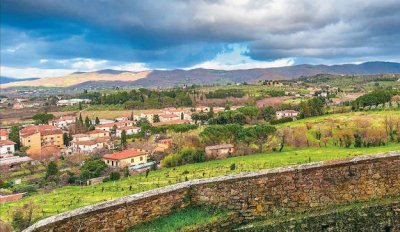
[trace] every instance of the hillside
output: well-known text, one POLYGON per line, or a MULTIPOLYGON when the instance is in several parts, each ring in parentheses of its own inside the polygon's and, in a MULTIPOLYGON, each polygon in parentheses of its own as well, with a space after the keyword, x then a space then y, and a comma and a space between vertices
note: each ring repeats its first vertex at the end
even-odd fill
POLYGON ((140 72, 135 73, 126 71, 122 72, 113 72, 99 71, 97 72, 81 72, 73 73, 69 75, 65 76, 49 78, 42 78, 35 80, 16 82, 6 84, 2 85, 2 88, 16 87, 20 86, 39 87, 39 86, 46 87, 69 87, 78 85, 86 82, 93 81, 107 81, 111 82, 116 81, 136 81, 147 76, 149 72, 148 71, 140 72))
POLYGON ((252 82, 260 80, 282 80, 295 79, 304 76, 311 76, 319 74, 345 74, 349 75, 356 74, 364 75, 369 74, 394 73, 400 73, 400 63, 380 62, 368 62, 360 64, 326 65, 299 65, 275 68, 254 69, 242 70, 212 70, 208 69, 176 70, 160 70, 146 71, 134 73, 134 72, 110 70, 102 70, 95 72, 83 72, 73 73, 67 76, 51 78, 43 78, 36 80, 5 84, 1 88, 15 87, 19 86, 68 87, 84 88, 91 87, 123 86, 140 87, 171 87, 186 84, 190 85, 195 84, 225 84, 231 82, 252 82))

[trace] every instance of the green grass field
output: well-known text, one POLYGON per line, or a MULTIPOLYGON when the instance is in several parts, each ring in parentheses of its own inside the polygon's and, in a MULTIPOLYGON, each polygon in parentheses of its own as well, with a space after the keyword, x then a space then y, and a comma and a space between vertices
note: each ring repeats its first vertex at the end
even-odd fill
POLYGON ((196 207, 192 206, 172 213, 163 217, 157 219, 153 221, 136 226, 128 230, 128 232, 162 232, 183 231, 193 229, 198 227, 204 225, 222 220, 229 216, 229 211, 225 211, 220 209, 216 209, 207 207, 196 207))
POLYGON ((0 218, 6 221, 10 221, 14 208, 19 207, 29 202, 33 202, 37 207, 34 213, 34 219, 36 220, 87 205, 118 198, 124 196, 184 181, 186 176, 190 180, 224 175, 236 173, 268 169, 317 161, 338 159, 365 154, 370 154, 396 150, 400 150, 400 144, 391 144, 387 146, 355 149, 351 148, 327 147, 329 148, 309 148, 269 153, 235 157, 223 160, 219 160, 181 166, 173 168, 167 168, 150 172, 147 178, 142 174, 129 177, 113 182, 102 183, 94 186, 68 186, 56 189, 47 193, 39 193, 26 197, 19 201, 0 205, 0 218), (236 170, 230 170, 231 164, 236 164, 236 170))

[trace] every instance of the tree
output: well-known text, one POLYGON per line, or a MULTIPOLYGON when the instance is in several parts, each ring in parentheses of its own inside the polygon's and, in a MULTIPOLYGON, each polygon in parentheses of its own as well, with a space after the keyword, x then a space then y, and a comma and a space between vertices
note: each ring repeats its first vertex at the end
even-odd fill
POLYGON ((126 149, 127 145, 127 138, 126 131, 124 130, 122 130, 121 135, 121 147, 124 149, 126 149))
POLYGON ((275 109, 271 106, 269 106, 265 107, 262 111, 262 117, 263 117, 265 121, 270 121, 275 117, 276 113, 275 109))
POLYGON ((12 126, 9 133, 9 139, 17 144, 15 146, 16 150, 18 150, 20 149, 20 139, 19 135, 20 127, 18 126, 12 126))
POLYGON ((79 102, 79 111, 83 110, 82 109, 82 102, 79 102))
POLYGON ((323 115, 324 113, 324 99, 320 98, 321 97, 316 97, 300 103, 300 113, 302 117, 309 117, 323 115))
POLYGON ((42 113, 40 113, 35 115, 31 118, 35 121, 36 124, 48 124, 48 121, 53 119, 54 117, 54 115, 52 114, 42 113))
POLYGON ((114 124, 110 131, 110 134, 115 135, 116 133, 117 126, 115 125, 114 124))
POLYGON ((160 118, 159 115, 155 114, 153 116, 153 122, 160 122, 160 118))
POLYGON ((30 203, 25 204, 21 207, 16 208, 14 211, 12 220, 12 224, 13 228, 17 231, 21 231, 25 229, 31 225, 32 224, 33 216, 33 211, 38 207, 32 202, 28 202, 30 203))
POLYGON ((46 178, 50 177, 51 176, 57 176, 59 172, 58 167, 56 162, 52 161, 47 165, 46 174, 46 178))
POLYGON ((261 125, 254 125, 256 126, 246 128, 247 131, 248 129, 248 133, 247 133, 250 138, 252 138, 257 145, 259 149, 259 152, 262 153, 263 151, 263 144, 268 141, 269 136, 275 133, 276 132, 276 128, 273 126, 267 124, 263 124, 261 125))
POLYGON ((63 144, 68 147, 70 143, 71 139, 71 138, 68 133, 63 133, 63 144))
POLYGON ((121 175, 120 174, 119 172, 111 172, 109 176, 110 181, 114 181, 119 180, 121 175))
POLYGON ((95 124, 98 125, 100 124, 100 121, 98 117, 96 116, 95 120, 95 124))
POLYGON ((209 145, 218 144, 222 142, 235 143, 237 142, 240 137, 240 133, 243 127, 237 124, 227 124, 225 125, 211 125, 205 128, 199 135, 202 141, 209 145))
POLYGON ((81 170, 81 176, 80 174, 81 179, 86 180, 91 178, 95 178, 100 176, 103 171, 107 168, 107 164, 105 162, 98 158, 93 158, 86 160, 84 164, 82 166, 80 170, 81 170))
POLYGON ((90 126, 91 126, 91 122, 88 116, 86 116, 85 119, 85 129, 88 130, 89 130, 90 126))
POLYGON ((238 109, 236 110, 239 112, 243 114, 247 119, 246 121, 249 123, 254 122, 254 120, 256 120, 260 113, 260 110, 255 106, 245 106, 238 109))

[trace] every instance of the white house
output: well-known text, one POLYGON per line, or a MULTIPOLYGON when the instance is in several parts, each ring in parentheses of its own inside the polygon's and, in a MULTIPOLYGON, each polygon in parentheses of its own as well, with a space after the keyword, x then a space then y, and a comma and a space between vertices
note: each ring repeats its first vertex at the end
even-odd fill
POLYGON ((9 140, 0 140, 0 153, 1 155, 8 154, 13 154, 15 151, 15 144, 17 144, 9 140))
POLYGON ((299 114, 299 112, 294 110, 285 110, 283 111, 277 111, 276 113, 276 117, 277 119, 288 118, 293 118, 298 116, 299 114))
POLYGON ((86 141, 73 141, 72 140, 71 145, 73 152, 84 154, 87 154, 92 153, 95 151, 104 147, 104 143, 102 141, 94 140, 88 140, 86 141))
POLYGON ((116 135, 117 137, 121 137, 122 131, 124 130, 126 131, 126 135, 130 135, 137 134, 141 131, 141 128, 140 127, 132 126, 128 126, 124 127, 121 127, 116 129, 116 135))
POLYGON ((57 102, 57 106, 69 106, 76 105, 80 103, 89 103, 92 101, 89 99, 71 99, 67 100, 60 100, 57 102))
POLYGON ((175 114, 161 114, 163 115, 159 115, 160 122, 166 122, 176 120, 180 120, 181 118, 181 117, 175 114))
POLYGON ((47 124, 55 126, 59 128, 65 128, 69 125, 76 122, 76 117, 72 116, 63 116, 59 118, 49 121, 49 123, 47 124))
MULTIPOLYGON (((138 117, 139 121, 141 119, 147 119, 151 124, 153 121, 154 115, 160 115, 165 113, 161 110, 155 110, 153 111, 148 111, 141 113, 139 119, 138 117)), ((136 117, 135 118, 136 120, 136 117)))

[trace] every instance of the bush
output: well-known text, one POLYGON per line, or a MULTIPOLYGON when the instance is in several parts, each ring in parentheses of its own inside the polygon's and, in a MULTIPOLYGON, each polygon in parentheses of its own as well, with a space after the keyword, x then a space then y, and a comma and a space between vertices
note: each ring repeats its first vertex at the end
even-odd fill
POLYGON ((289 117, 285 118, 277 119, 274 119, 269 122, 273 125, 276 125, 277 124, 289 122, 293 121, 293 119, 289 117))
POLYGON ((92 158, 90 159, 85 161, 84 165, 81 168, 81 174, 80 178, 84 180, 88 180, 87 179, 99 177, 101 174, 107 167, 106 163, 98 158, 92 158))
POLYGON ((172 167, 190 163, 195 163, 204 162, 205 160, 205 155, 203 151, 192 148, 186 148, 183 148, 180 152, 166 156, 161 162, 162 165, 166 167, 172 167))
POLYGON ((121 175, 120 174, 119 172, 111 172, 109 176, 110 181, 114 181, 119 180, 121 175))
POLYGON ((26 193, 30 194, 38 192, 37 191, 36 186, 32 185, 26 185, 28 186, 15 187, 14 190, 15 193, 26 193))

